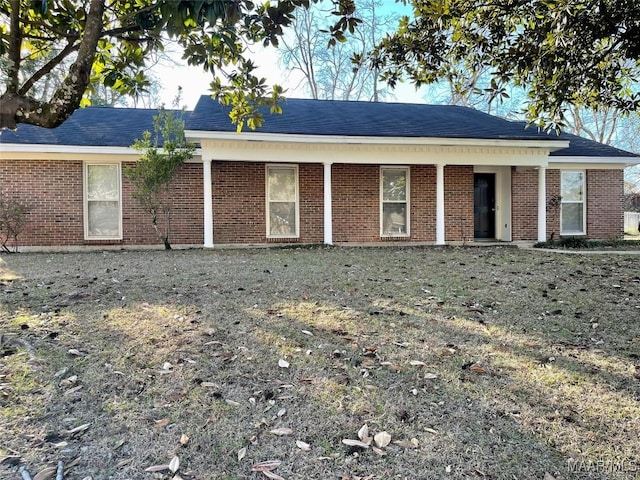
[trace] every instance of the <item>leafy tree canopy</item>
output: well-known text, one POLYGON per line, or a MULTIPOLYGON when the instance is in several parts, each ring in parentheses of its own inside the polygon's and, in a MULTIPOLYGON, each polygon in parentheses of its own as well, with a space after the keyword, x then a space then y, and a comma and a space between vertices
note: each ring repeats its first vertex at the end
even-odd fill
POLYGON ((398 31, 383 41, 378 52, 379 67, 383 67, 383 76, 392 86, 405 76, 418 86, 444 79, 457 83, 460 77, 489 67, 492 77, 490 84, 484 91, 491 99, 505 96, 509 84, 525 87, 528 97, 526 113, 532 123, 557 128, 563 128, 566 105, 572 105, 596 110, 605 106, 614 107, 623 112, 638 111, 640 104, 638 81, 640 70, 640 3, 636 0, 413 0, 414 16, 403 18, 398 31))
MULTIPOLYGON (((246 0, 0 0, 0 59, 6 71, 0 102, 0 128, 15 128, 18 123, 28 123, 45 127, 56 127, 79 107, 88 88, 100 84, 129 95, 136 95, 149 85, 144 69, 167 42, 175 42, 183 48, 185 58, 190 65, 199 65, 213 75, 212 92, 223 102, 233 106, 231 118, 241 128, 245 122, 251 127, 258 126, 262 120, 255 106, 267 104, 277 111, 277 102, 282 91, 278 86, 268 87, 266 80, 255 75, 255 66, 247 57, 247 47, 252 44, 277 45, 285 27, 292 23, 296 6, 307 7, 318 0, 282 0, 275 2, 254 2, 246 0), (39 82, 57 68, 64 68, 64 81, 48 99, 38 101, 33 93, 39 82)), ((332 42, 343 41, 345 32, 354 30, 358 22, 354 15, 355 8, 352 0, 333 0, 335 22, 330 28, 332 42)))

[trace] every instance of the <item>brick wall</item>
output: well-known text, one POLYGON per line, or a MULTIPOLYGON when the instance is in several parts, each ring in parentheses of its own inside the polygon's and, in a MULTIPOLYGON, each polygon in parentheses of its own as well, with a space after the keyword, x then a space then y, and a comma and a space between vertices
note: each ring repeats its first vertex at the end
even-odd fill
POLYGON ((294 242, 305 243, 318 243, 323 241, 323 166, 319 164, 302 164, 298 165, 300 210, 300 236, 296 239, 267 239, 266 230, 266 163, 215 162, 212 164, 213 215, 214 243, 290 243, 294 242))
MULTIPOLYGON (((623 232, 623 170, 587 170, 587 238, 600 239, 619 238, 623 232)), ((537 240, 537 182, 538 174, 537 170, 522 170, 512 169, 512 210, 513 240, 537 240)), ((554 169, 547 169, 546 175, 547 237, 557 239, 561 237, 560 206, 553 206, 553 198, 560 195, 560 170, 554 169)))
MULTIPOLYGON (((6 197, 17 199, 28 207, 27 222, 25 228, 17 239, 22 246, 69 246, 123 244, 132 245, 158 244, 148 215, 130 195, 132 186, 124 179, 122 183, 123 197, 123 241, 85 241, 83 219, 83 161, 47 160, 29 161, 3 159, 0 163, 0 187, 6 197)), ((202 166, 198 164, 184 164, 177 176, 175 190, 170 241, 174 244, 203 244, 202 166)))
MULTIPOLYGON (((547 169, 546 174, 546 220, 547 239, 552 237, 557 240, 560 236, 560 207, 556 205, 561 192, 560 183, 560 170, 547 169)), ((537 213, 535 228, 536 233, 533 238, 537 241, 537 213)), ((537 211, 537 192, 536 194, 536 213, 537 211)), ((537 176, 536 178, 536 190, 537 188, 537 176)))
POLYGON ((445 239, 448 241, 472 241, 474 238, 474 177, 473 166, 446 166, 444 171, 445 183, 445 239))
POLYGON ((537 237, 537 187, 538 171, 533 169, 529 170, 520 170, 512 167, 511 187, 512 205, 512 238, 514 241, 523 240, 535 240, 537 237))
POLYGON ((12 160, 1 160, 0 165, 0 187, 5 197, 18 200, 28 208, 26 227, 17 238, 20 245, 38 245, 45 246, 68 245, 79 245, 83 243, 83 213, 82 162, 44 160, 34 161, 12 160))
POLYGON ((623 180, 624 174, 622 170, 587 170, 587 232, 589 238, 602 239, 620 238, 623 236, 624 224, 623 201, 624 203, 623 180))
MULTIPOLYGON (((173 203, 170 218, 170 244, 189 244, 202 245, 204 240, 203 231, 204 227, 203 184, 203 173, 201 164, 191 163, 185 163, 181 167, 173 181, 171 193, 171 199, 173 203)), ((123 173, 122 183, 123 213, 123 244, 135 245, 158 244, 159 240, 151 223, 151 217, 132 196, 132 186, 123 173)), ((164 218, 159 215, 158 224, 160 230, 164 229, 164 218)), ((129 164, 124 163, 122 167, 123 171, 129 164)))
MULTIPOLYGON (((142 245, 158 243, 148 215, 131 196, 131 185, 123 177, 123 241, 84 241, 83 218, 83 163, 79 161, 39 160, 1 160, 0 165, 0 187, 6 197, 18 199, 28 207, 27 224, 19 237, 20 245, 51 246, 99 245, 108 244, 142 245)), ((291 240, 266 240, 265 163, 212 162, 212 172, 214 215, 214 243, 265 243, 291 240)), ((335 242, 380 242, 380 167, 375 165, 352 165, 334 164, 332 168, 333 187, 333 230, 335 242)), ((588 238, 618 238, 622 231, 623 174, 622 170, 587 170, 588 238)), ((185 163, 178 174, 174 189, 171 236, 172 244, 203 244, 202 165, 185 163)), ((473 236, 473 166, 449 166, 445 168, 446 241, 470 240, 473 236)), ((436 219, 436 170, 434 165, 412 166, 410 171, 411 235, 406 241, 435 241, 436 219)), ((319 164, 299 164, 300 211, 300 239, 294 240, 303 243, 323 242, 323 167, 319 164)), ((519 170, 512 168, 512 232, 514 240, 537 240, 537 170, 519 170)), ((547 169, 547 206, 555 195, 560 195, 560 170, 547 169)), ((558 238, 560 229, 559 208, 548 207, 547 212, 547 233, 558 238)))
MULTIPOLYGON (((435 207, 436 203, 436 168, 432 165, 422 165, 420 166, 412 166, 410 173, 410 208, 411 212, 410 225, 411 240, 416 241, 436 241, 436 211, 435 207)), ((376 219, 379 215, 379 205, 373 214, 376 219)))
POLYGON ((380 167, 372 165, 356 165, 334 164, 332 169, 333 225, 333 241, 338 242, 365 242, 380 241, 379 205, 380 177, 380 167))
MULTIPOLYGON (((410 237, 380 237, 380 167, 376 165, 333 165, 332 183, 334 224, 334 242, 420 241, 436 241, 436 167, 432 165, 412 166, 410 170, 410 237)), ((469 240, 473 238, 473 166, 447 166, 445 170, 445 210, 446 240, 451 241, 469 240)))

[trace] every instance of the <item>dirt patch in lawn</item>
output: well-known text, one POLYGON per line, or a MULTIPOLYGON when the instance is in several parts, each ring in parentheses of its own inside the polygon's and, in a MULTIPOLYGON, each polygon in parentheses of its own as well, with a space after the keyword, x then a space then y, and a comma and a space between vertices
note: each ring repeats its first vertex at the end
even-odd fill
POLYGON ((640 431, 640 380, 635 367, 640 364, 640 262, 637 257, 564 255, 496 247, 470 248, 337 248, 222 251, 120 252, 6 255, 0 266, 0 478, 19 478, 18 467, 23 464, 34 474, 62 460, 68 467, 64 479, 240 479, 283 478, 287 479, 594 478, 634 478, 640 469, 638 454, 640 431))

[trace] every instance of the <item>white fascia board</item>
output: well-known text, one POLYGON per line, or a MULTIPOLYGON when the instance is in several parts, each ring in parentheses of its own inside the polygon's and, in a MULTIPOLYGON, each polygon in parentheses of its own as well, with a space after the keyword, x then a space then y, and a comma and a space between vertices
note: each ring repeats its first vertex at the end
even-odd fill
POLYGON ((558 164, 578 164, 588 168, 599 168, 593 165, 608 166, 611 168, 623 168, 635 165, 640 164, 640 157, 598 157, 576 156, 550 156, 549 159, 550 168, 554 168, 558 164))
MULTIPOLYGON (((89 146, 59 145, 41 144, 0 144, 0 158, 9 159, 36 159, 40 160, 45 159, 82 160, 103 159, 107 159, 127 161, 134 161, 138 159, 141 153, 129 147, 111 147, 89 146)), ((201 149, 196 149, 193 158, 186 162, 201 162, 201 149)))
POLYGON ((569 147, 569 141, 559 140, 523 140, 489 139, 451 138, 421 137, 379 137, 347 136, 284 134, 277 134, 250 132, 220 132, 185 130, 185 136, 189 141, 213 140, 290 143, 309 144, 367 144, 390 145, 420 145, 453 146, 507 147, 530 148, 546 149, 550 152, 569 147))
POLYGON ((38 144, 2 144, 1 150, 3 153, 7 152, 30 153, 60 153, 83 154, 102 154, 125 155, 138 154, 137 150, 127 147, 86 146, 64 145, 38 144))

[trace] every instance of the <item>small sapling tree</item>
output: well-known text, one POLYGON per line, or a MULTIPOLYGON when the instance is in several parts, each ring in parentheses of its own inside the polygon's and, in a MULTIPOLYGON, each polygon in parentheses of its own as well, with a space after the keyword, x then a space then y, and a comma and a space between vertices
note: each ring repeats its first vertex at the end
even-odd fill
POLYGON ((136 140, 132 147, 141 154, 135 165, 125 168, 125 176, 132 184, 134 191, 133 195, 150 215, 153 228, 166 249, 171 249, 170 240, 170 218, 173 202, 172 188, 175 177, 182 163, 193 156, 195 145, 186 141, 184 134, 184 121, 181 114, 161 108, 158 114, 154 118, 154 132, 145 131, 142 138, 136 140))
POLYGON ((13 243, 13 251, 18 253, 18 236, 25 226, 27 219, 27 207, 18 200, 4 197, 2 190, 0 190, 0 252, 10 253, 10 248, 9 243, 13 243))

